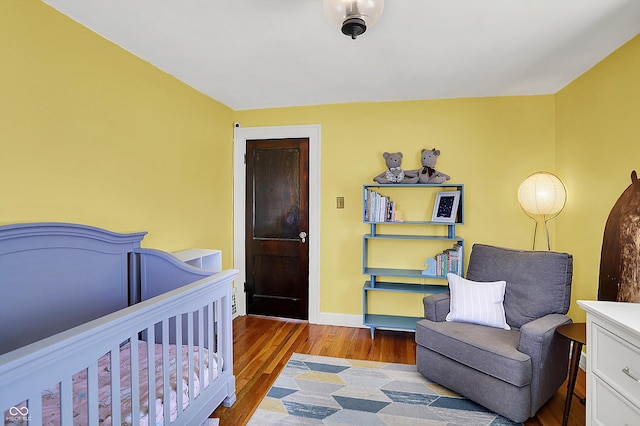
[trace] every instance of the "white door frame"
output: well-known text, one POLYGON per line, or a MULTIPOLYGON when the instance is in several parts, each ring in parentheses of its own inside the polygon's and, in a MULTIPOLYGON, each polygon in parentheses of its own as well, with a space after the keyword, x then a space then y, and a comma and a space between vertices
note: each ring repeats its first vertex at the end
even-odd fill
POLYGON ((246 295, 244 290, 245 276, 245 205, 246 183, 245 163, 246 145, 246 140, 298 138, 309 138, 309 228, 308 232, 309 256, 309 322, 317 324, 319 319, 320 305, 319 296, 320 270, 319 266, 320 254, 320 166, 321 142, 321 125, 283 126, 242 128, 237 125, 234 129, 234 157, 233 161, 234 177, 234 200, 233 204, 234 218, 234 268, 240 270, 236 282, 238 287, 236 301, 238 315, 246 315, 246 295))

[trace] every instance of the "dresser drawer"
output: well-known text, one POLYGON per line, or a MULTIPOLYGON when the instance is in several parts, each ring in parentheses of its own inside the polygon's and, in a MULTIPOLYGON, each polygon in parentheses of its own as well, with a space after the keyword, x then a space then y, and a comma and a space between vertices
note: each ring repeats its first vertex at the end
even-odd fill
POLYGON ((598 378, 595 378, 595 403, 591 404, 593 424, 604 426, 621 426, 625 425, 632 426, 640 425, 640 409, 636 407, 620 396, 615 390, 611 389, 608 385, 598 378))
POLYGON ((593 364, 591 367, 594 373, 598 376, 635 405, 640 408, 640 382, 636 379, 640 378, 640 348, 632 344, 594 323, 592 329, 595 346, 595 350, 593 354, 593 364))

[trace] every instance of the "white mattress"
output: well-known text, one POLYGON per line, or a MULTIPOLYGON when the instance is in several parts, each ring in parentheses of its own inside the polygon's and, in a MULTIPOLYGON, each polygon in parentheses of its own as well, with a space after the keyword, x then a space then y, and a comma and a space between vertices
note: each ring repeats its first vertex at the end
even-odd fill
MULTIPOLYGON (((122 425, 131 425, 135 424, 146 426, 150 424, 162 425, 164 419, 163 412, 162 345, 155 343, 155 372, 156 382, 155 397, 152 401, 155 405, 156 415, 155 422, 150 422, 148 417, 149 395, 147 383, 148 377, 147 342, 139 341, 138 346, 140 374, 140 418, 138 423, 133 423, 131 416, 131 370, 130 347, 129 342, 122 346, 120 351, 121 397, 121 415, 122 425)), ((99 405, 99 424, 105 426, 112 426, 111 409, 111 392, 110 385, 111 377, 109 356, 105 355, 98 361, 99 405)), ((83 370, 73 376, 72 383, 74 407, 73 413, 74 419, 72 424, 81 426, 87 424, 87 370, 83 370)), ((54 387, 43 392, 43 425, 50 426, 56 426, 60 425, 59 402, 59 393, 58 388, 54 387)), ((177 418, 177 393, 176 345, 169 345, 170 371, 170 408, 171 422, 177 418)), ((180 373, 182 379, 183 399, 183 408, 187 407, 189 402, 188 393, 188 386, 189 378, 188 369, 187 346, 182 346, 182 366, 180 373)), ((199 369, 199 348, 194 346, 194 370, 191 375, 194 383, 194 397, 198 396, 200 390, 199 369)), ((204 387, 209 385, 209 368, 208 351, 204 348, 204 387)), ((213 354, 214 363, 213 368, 213 378, 217 377, 217 354, 213 354)), ((5 413, 5 424, 12 424, 6 421, 12 417, 5 413)), ((24 403, 17 408, 24 407, 24 403)))

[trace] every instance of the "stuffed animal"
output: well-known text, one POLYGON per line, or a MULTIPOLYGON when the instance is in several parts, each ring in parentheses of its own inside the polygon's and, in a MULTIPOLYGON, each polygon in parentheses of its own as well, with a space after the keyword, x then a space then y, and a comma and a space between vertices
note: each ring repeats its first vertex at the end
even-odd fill
POLYGON ((417 183, 419 179, 415 171, 410 171, 404 172, 401 166, 403 155, 401 152, 393 153, 384 152, 383 156, 387 167, 387 170, 372 179, 376 182, 381 184, 402 183, 406 184, 417 183))
POLYGON ((421 152, 421 159, 422 169, 419 169, 405 172, 405 173, 410 173, 418 176, 418 182, 422 184, 440 184, 450 179, 450 176, 436 170, 435 168, 436 160, 441 154, 440 150, 434 148, 430 150, 424 148, 421 152))

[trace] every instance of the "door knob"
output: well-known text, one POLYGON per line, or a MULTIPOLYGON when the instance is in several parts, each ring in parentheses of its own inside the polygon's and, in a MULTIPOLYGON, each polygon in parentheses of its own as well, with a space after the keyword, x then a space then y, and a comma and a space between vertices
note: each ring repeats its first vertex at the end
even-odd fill
POLYGON ((301 238, 303 244, 304 243, 306 242, 307 233, 303 231, 299 233, 299 237, 301 238))

